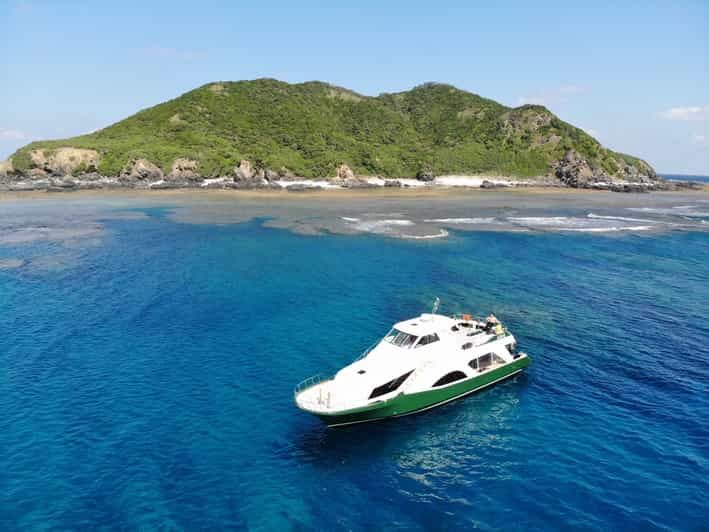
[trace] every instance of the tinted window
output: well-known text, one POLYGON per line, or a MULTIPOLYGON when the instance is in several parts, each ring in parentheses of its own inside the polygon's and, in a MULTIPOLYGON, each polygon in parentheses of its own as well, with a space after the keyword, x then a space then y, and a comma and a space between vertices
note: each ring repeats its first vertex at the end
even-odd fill
POLYGON ((491 365, 492 363, 492 353, 487 353, 489 354, 482 355, 478 360, 478 366, 481 370, 485 369, 491 365))
POLYGON ((417 348, 426 345, 430 344, 439 340, 439 339, 438 335, 434 333, 429 335, 423 336, 419 342, 416 346, 417 348))
POLYGON ((414 371, 412 370, 403 375, 392 380, 378 387, 374 388, 369 397, 371 399, 391 392, 397 389, 408 377, 414 371))
POLYGON ((463 372, 459 371, 454 371, 447 374, 442 377, 434 383, 433 387, 442 386, 466 378, 466 376, 463 372))
POLYGON ((408 348, 412 346, 416 340, 417 336, 402 332, 396 329, 392 329, 385 337, 384 340, 394 345, 401 347, 408 348))

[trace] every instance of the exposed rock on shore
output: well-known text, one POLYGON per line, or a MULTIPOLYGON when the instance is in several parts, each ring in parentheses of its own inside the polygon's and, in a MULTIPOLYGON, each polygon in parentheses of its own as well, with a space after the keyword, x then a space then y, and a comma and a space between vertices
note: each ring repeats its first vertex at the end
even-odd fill
POLYGON ((435 178, 433 172, 426 170, 424 171, 419 171, 416 175, 416 179, 420 181, 427 182, 432 182, 435 178))
POLYGON ((234 173, 234 181, 247 181, 251 180, 254 176, 254 172, 250 162, 247 160, 241 160, 239 166, 235 168, 234 173))
POLYGON ((95 171, 98 167, 100 158, 97 150, 67 147, 63 147, 55 150, 48 151, 39 149, 30 151, 29 155, 34 169, 40 170, 49 175, 56 175, 60 176, 95 171))
POLYGON ((10 159, 0 162, 0 178, 6 178, 14 173, 14 168, 11 160, 10 159))
POLYGON ((552 168, 554 174, 560 181, 568 186, 576 188, 585 188, 606 189, 625 192, 637 192, 663 188, 667 185, 664 181, 659 179, 655 172, 648 164, 641 160, 636 160, 634 165, 630 165, 621 158, 615 157, 611 158, 609 162, 616 170, 616 177, 610 175, 606 169, 591 162, 575 150, 569 150, 562 159, 553 163, 552 168))
POLYGON ((179 158, 174 161, 170 172, 167 177, 168 179, 176 181, 201 180, 201 178, 197 171, 199 165, 197 161, 186 158, 179 158))
POLYGON ((121 172, 119 178, 123 180, 148 180, 155 181, 162 180, 164 177, 162 170, 156 165, 145 159, 136 159, 121 172))
POLYGON ((344 181, 350 179, 354 179, 355 177, 354 173, 347 164, 343 164, 338 167, 337 174, 337 178, 344 181))

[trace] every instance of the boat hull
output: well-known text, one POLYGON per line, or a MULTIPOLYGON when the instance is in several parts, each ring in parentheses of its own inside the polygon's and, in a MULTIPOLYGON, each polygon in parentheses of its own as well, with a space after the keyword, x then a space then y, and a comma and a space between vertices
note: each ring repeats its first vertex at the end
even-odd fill
POLYGON ((329 426, 333 427, 378 420, 412 414, 433 408, 467 395, 518 374, 532 362, 527 355, 506 365, 487 372, 481 375, 469 378, 448 386, 409 394, 403 393, 391 399, 356 409, 330 414, 312 412, 329 426))

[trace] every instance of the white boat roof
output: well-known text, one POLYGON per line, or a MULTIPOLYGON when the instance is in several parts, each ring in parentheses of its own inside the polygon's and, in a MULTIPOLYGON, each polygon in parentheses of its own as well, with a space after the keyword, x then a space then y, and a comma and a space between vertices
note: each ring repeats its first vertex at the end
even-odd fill
POLYGON ((459 322, 447 316, 436 314, 421 314, 420 316, 407 320, 396 323, 394 326, 399 331, 417 336, 420 336, 448 329, 459 322))

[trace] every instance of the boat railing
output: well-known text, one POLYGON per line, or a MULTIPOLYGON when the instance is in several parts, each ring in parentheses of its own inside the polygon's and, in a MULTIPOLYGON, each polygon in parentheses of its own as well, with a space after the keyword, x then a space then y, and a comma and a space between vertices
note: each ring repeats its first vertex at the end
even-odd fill
POLYGON ((356 362, 366 357, 381 341, 382 340, 377 340, 356 358, 352 362, 356 362))
POLYGON ((320 384, 331 379, 331 377, 322 374, 318 374, 307 378, 300 382, 294 389, 294 397, 298 395, 304 391, 320 384))

